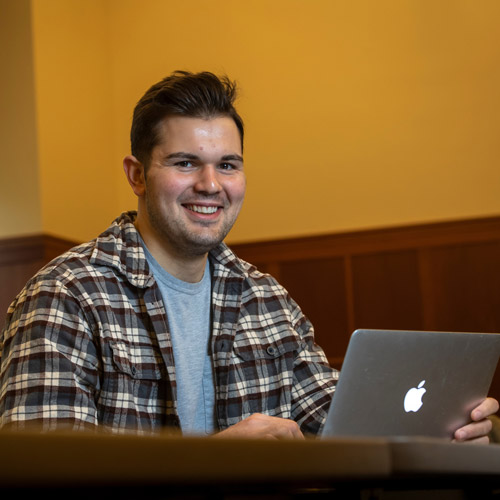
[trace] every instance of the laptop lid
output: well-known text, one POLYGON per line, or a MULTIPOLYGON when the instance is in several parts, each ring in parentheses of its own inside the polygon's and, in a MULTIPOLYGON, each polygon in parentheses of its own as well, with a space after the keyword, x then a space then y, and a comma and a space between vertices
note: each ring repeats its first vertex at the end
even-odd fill
POLYGON ((421 436, 451 438, 455 430, 470 421, 470 411, 487 396, 500 355, 500 334, 379 330, 359 329, 352 334, 323 431, 321 436, 421 436))

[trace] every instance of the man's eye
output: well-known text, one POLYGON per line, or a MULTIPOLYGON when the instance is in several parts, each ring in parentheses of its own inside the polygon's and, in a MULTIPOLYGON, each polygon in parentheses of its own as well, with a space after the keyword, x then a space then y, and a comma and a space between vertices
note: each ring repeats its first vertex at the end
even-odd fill
POLYGON ((221 163, 219 167, 220 168, 223 170, 233 170, 235 168, 234 165, 233 165, 229 163, 221 163))
POLYGON ((176 163, 177 166, 185 168, 189 168, 193 166, 192 162, 187 160, 185 161, 181 161, 176 163))

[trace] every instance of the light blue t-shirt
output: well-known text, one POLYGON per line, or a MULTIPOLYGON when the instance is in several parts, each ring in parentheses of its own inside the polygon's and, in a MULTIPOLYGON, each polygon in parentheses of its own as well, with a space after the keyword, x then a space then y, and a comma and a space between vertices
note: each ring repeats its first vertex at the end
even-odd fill
POLYGON ((211 274, 208 260, 202 280, 197 283, 185 282, 176 278, 163 269, 153 257, 143 242, 146 258, 160 289, 166 309, 173 348, 177 386, 177 405, 183 434, 212 434, 215 429, 214 418, 215 398, 213 369, 210 351, 211 321, 211 274))

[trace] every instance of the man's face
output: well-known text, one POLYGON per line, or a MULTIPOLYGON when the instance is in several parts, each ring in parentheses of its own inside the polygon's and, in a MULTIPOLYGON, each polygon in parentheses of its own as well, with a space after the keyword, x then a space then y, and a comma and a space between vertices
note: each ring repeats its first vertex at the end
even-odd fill
POLYGON ((244 197, 246 184, 239 131, 230 117, 207 119, 174 116, 163 119, 158 129, 159 144, 153 148, 149 166, 146 173, 146 188, 144 198, 147 215, 156 241, 166 250, 173 250, 184 255, 202 255, 220 243, 231 229, 240 211, 244 197))

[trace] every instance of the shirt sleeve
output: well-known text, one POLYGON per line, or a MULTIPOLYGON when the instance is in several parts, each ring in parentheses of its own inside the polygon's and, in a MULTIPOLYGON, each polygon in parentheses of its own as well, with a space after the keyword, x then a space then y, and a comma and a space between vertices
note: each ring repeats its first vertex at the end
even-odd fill
POLYGON ((323 350, 315 343, 313 326, 303 314, 299 307, 290 299, 290 308, 294 317, 295 330, 299 333, 302 340, 300 349, 294 363, 294 377, 292 393, 292 417, 299 425, 303 433, 309 435, 316 435, 320 434, 325 422, 338 378, 339 372, 330 366, 323 350))
POLYGON ((80 301, 59 278, 39 277, 33 279, 19 295, 9 308, 5 327, 2 333, 0 348, 0 427, 25 428, 29 425, 38 425, 42 431, 63 428, 75 430, 93 428, 97 425, 96 394, 99 388, 98 359, 89 324, 80 301))

